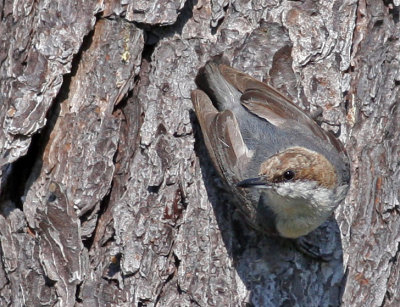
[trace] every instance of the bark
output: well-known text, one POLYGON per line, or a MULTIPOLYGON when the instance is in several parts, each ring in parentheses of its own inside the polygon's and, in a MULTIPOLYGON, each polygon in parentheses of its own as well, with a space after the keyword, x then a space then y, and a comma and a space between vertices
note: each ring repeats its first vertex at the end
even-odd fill
POLYGON ((318 1, 238 0, 42 1, 1 1, 0 50, 0 169, 1 173, 0 216, 0 304, 16 306, 54 305, 61 306, 241 306, 399 306, 400 195, 400 133, 399 86, 400 82, 399 1, 348 0, 318 1), (207 60, 222 56, 235 67, 271 84, 293 99, 302 108, 319 115, 317 119, 325 129, 334 131, 345 145, 351 161, 352 183, 346 201, 335 211, 335 216, 306 239, 332 258, 326 263, 302 255, 288 240, 267 237, 250 229, 236 211, 229 194, 224 189, 207 155, 190 99, 197 71, 207 60))

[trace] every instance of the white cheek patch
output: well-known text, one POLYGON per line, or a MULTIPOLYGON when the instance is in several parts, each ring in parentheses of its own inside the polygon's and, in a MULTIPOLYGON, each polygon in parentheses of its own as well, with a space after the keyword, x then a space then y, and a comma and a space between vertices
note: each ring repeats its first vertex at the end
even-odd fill
POLYGON ((318 186, 316 182, 303 182, 295 181, 293 182, 286 182, 277 184, 267 193, 268 197, 268 204, 276 215, 277 225, 277 229, 280 234, 285 237, 294 238, 307 234, 322 224, 331 214, 337 204, 335 194, 333 190, 318 186))
POLYGON ((284 182, 276 184, 275 185, 275 190, 277 193, 283 197, 295 198, 299 198, 310 199, 314 193, 317 187, 317 183, 313 181, 292 181, 288 182, 284 182))

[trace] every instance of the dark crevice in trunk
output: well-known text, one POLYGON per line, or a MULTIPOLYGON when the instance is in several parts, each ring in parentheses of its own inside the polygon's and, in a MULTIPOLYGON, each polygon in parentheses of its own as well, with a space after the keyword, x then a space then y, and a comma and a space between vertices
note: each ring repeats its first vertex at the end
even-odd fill
POLYGON ((17 208, 23 211, 23 197, 27 181, 34 167, 35 162, 41 149, 41 145, 40 141, 43 134, 39 132, 32 136, 31 142, 26 155, 17 160, 9 166, 9 174, 6 178, 1 193, 1 214, 7 216, 13 208, 17 208))
MULTIPOLYGON (((83 243, 87 250, 91 250, 92 247, 94 242, 96 230, 100 220, 101 216, 106 212, 110 202, 111 193, 113 186, 113 182, 112 180, 110 188, 110 192, 106 194, 104 198, 100 201, 100 208, 99 208, 97 213, 98 215, 95 229, 90 237, 83 239, 83 243)), ((90 219, 93 213, 93 210, 97 210, 95 206, 94 209, 88 212, 84 215, 80 217, 82 224, 86 221, 90 219)))
POLYGON ((30 186, 40 174, 42 163, 42 159, 45 149, 60 113, 60 105, 68 96, 69 88, 72 77, 76 74, 81 58, 83 52, 88 49, 92 41, 94 30, 87 34, 79 51, 73 58, 71 68, 71 72, 65 75, 63 82, 58 94, 55 98, 46 115, 47 124, 35 134, 32 137, 31 142, 26 155, 20 158, 10 165, 8 175, 3 184, 0 198, 1 214, 6 215, 13 209, 10 205, 10 201, 17 208, 23 210, 24 197, 30 186))
POLYGON ((138 28, 144 30, 147 36, 146 45, 156 45, 161 39, 165 39, 174 35, 177 34, 181 35, 183 29, 186 24, 193 16, 193 7, 197 4, 198 0, 187 0, 182 8, 179 13, 176 20, 173 24, 169 25, 151 24, 142 23, 138 22, 133 22, 138 28))
POLYGON ((398 23, 399 22, 400 12, 400 6, 397 6, 395 5, 393 0, 384 0, 383 2, 386 7, 388 7, 388 11, 390 15, 392 15, 394 23, 398 23))
MULTIPOLYGON (((215 26, 211 28, 211 34, 215 35, 217 33, 218 29, 221 25, 223 22, 225 18, 226 17, 221 17, 223 18, 220 18, 215 26)), ((229 2, 227 5, 223 7, 224 12, 226 13, 229 7, 229 2)))
POLYGON ((77 303, 83 303, 83 300, 80 298, 81 284, 78 284, 77 287, 75 297, 77 303))
POLYGON ((113 114, 121 119, 121 124, 119 142, 118 147, 114 155, 113 161, 115 166, 114 173, 109 192, 103 199, 100 204, 96 226, 94 231, 94 235, 85 242, 85 247, 89 250, 94 250, 103 245, 113 237, 104 237, 106 229, 113 219, 113 215, 112 211, 114 206, 123 193, 123 191, 128 183, 128 177, 129 166, 135 153, 139 143, 138 134, 143 121, 141 109, 139 103, 135 97, 134 93, 140 80, 139 76, 135 76, 135 88, 127 93, 127 94, 115 108, 113 114), (120 169, 120 165, 127 165, 125 169, 120 169))

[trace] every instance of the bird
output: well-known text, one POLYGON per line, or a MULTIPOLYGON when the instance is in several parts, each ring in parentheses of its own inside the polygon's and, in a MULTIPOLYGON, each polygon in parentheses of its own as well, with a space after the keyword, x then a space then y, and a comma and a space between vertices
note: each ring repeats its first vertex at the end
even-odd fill
POLYGON ((313 119, 275 88, 225 64, 215 62, 211 60, 200 69, 195 81, 199 89, 192 90, 191 97, 196 115, 210 159, 228 190, 232 192, 235 204, 251 227, 269 235, 277 235, 284 238, 295 239, 305 236, 317 228, 330 217, 335 209, 345 198, 349 188, 350 179, 349 160, 343 145, 331 132, 323 130, 313 119))

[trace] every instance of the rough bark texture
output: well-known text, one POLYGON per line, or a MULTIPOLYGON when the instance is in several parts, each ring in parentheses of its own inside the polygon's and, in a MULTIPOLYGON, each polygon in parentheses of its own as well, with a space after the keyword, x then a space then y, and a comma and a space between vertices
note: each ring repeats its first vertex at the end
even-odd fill
POLYGON ((0 3, 0 168, 1 173, 0 216, 0 305, 117 306, 239 306, 248 303, 261 306, 400 306, 400 264, 400 112, 399 108, 400 60, 399 1, 361 0, 280 1, 276 0, 213 0, 47 1, 5 0, 0 3), (251 230, 241 220, 210 163, 189 98, 197 71, 207 60, 223 55, 235 67, 272 84, 312 113, 320 113, 318 119, 324 128, 333 130, 344 143, 352 163, 352 185, 346 202, 337 209, 334 218, 305 239, 332 257, 328 262, 316 261, 300 253, 287 240, 266 237, 251 230))

